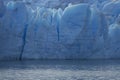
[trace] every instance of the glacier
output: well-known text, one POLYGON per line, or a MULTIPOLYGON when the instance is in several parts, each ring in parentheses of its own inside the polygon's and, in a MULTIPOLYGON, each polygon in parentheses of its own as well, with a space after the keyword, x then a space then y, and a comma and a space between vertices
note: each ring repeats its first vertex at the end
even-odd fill
POLYGON ((69 0, 65 2, 64 0, 46 0, 45 2, 41 0, 9 0, 3 1, 5 0, 0 0, 0 60, 14 60, 35 59, 115 59, 120 58, 120 43, 119 45, 120 37, 119 39, 120 31, 120 0, 78 0, 80 1, 76 0, 75 1, 69 0), (44 4, 41 3, 44 2, 44 4))

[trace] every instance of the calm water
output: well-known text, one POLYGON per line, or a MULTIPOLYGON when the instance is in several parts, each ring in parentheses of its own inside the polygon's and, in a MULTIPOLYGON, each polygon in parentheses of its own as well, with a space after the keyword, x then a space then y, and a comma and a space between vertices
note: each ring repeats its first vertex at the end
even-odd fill
POLYGON ((11 61, 7 62, 7 61, 2 62, 1 60, 0 65, 0 80, 120 80, 120 60, 40 60, 38 61, 26 61, 22 62, 16 61, 11 61))

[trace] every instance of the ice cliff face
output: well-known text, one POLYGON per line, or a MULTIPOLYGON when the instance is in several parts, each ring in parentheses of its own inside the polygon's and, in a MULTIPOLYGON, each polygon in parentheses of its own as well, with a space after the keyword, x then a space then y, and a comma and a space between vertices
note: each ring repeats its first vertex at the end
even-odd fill
POLYGON ((59 8, 55 9, 56 8, 51 8, 41 7, 37 5, 29 4, 31 3, 26 2, 26 0, 22 1, 6 1, 0 0, 0 60, 4 60, 15 59, 19 60, 26 59, 101 59, 120 58, 120 43, 119 45, 120 37, 119 39, 120 31, 120 10, 119 6, 120 2, 119 0, 115 1, 105 1, 99 0, 94 3, 91 1, 84 0, 82 3, 73 5, 71 4, 63 10, 63 9, 59 8))

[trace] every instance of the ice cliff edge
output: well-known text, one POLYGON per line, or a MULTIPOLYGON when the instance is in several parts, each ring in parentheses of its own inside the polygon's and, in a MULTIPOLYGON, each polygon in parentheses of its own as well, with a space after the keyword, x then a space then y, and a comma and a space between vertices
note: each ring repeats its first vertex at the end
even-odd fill
POLYGON ((120 58, 120 37, 119 39, 120 31, 120 7, 120 1, 112 1, 105 4, 100 8, 95 5, 91 5, 87 3, 82 3, 74 5, 70 5, 63 10, 61 8, 57 9, 56 9, 41 7, 32 8, 30 5, 26 5, 25 3, 20 1, 14 2, 15 1, 10 1, 6 4, 1 0, 0 3, 0 60, 4 60, 15 59, 19 60, 26 59, 110 59, 114 58, 115 59, 120 58), (112 10, 111 11, 111 7, 116 9, 112 10))

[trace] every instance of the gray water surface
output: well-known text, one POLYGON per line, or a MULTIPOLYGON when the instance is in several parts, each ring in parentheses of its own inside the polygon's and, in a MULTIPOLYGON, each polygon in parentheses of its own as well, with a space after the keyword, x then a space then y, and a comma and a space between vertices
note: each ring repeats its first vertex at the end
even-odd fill
POLYGON ((0 80, 120 80, 120 60, 40 60, 38 61, 0 61, 0 80))

